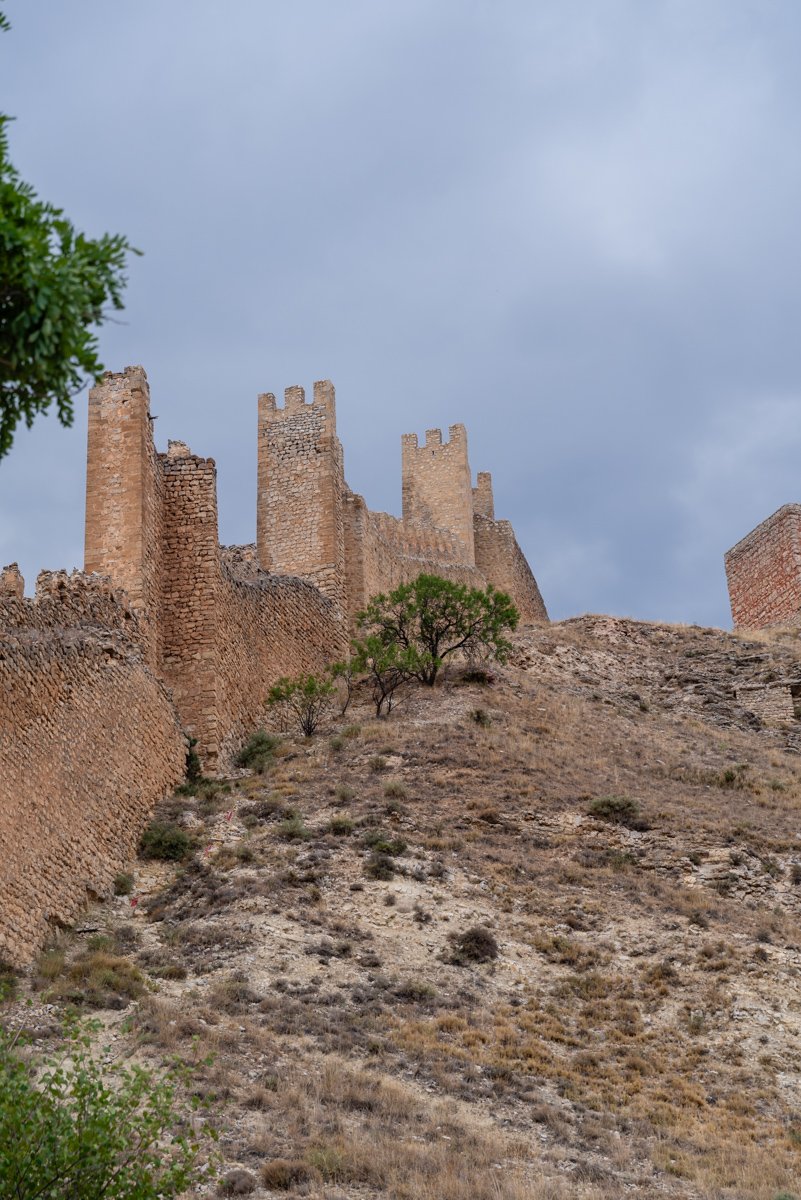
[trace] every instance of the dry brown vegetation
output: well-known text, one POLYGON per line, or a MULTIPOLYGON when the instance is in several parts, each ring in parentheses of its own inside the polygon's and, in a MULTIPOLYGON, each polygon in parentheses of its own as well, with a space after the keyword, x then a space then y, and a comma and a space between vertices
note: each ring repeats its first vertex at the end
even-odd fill
POLYGON ((798 671, 796 639, 750 641, 717 632, 587 618, 522 634, 516 660, 487 688, 452 677, 434 690, 416 690, 388 721, 376 722, 357 706, 338 729, 308 742, 284 739, 261 774, 239 773, 229 795, 172 800, 161 817, 182 822, 198 849, 189 864, 137 863, 133 891, 94 908, 81 932, 49 949, 7 1013, 52 1030, 54 1005, 86 1000, 116 1036, 115 1052, 158 1062, 177 1054, 193 1066, 194 1086, 209 1102, 221 1134, 222 1176, 197 1193, 448 1200, 556 1200, 658 1195, 715 1199, 801 1195, 799 938, 801 774, 798 726, 766 731, 735 702, 737 684, 798 671))

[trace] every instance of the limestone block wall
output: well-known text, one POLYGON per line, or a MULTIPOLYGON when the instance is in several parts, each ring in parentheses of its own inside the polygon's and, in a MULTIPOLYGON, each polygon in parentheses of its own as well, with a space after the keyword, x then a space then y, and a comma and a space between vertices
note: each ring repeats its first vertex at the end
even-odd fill
POLYGON ((263 722, 266 698, 270 686, 281 676, 321 671, 329 662, 346 656, 348 645, 347 628, 339 607, 310 583, 296 577, 271 575, 247 565, 243 550, 253 549, 234 547, 221 553, 221 581, 217 609, 217 639, 222 651, 217 658, 219 733, 219 756, 223 762, 240 746, 246 735, 263 722))
POLYGON ((496 521, 477 513, 474 520, 476 566, 495 587, 509 594, 520 612, 522 622, 547 622, 548 616, 538 585, 529 565, 517 542, 511 523, 504 520, 496 521))
POLYGON ((376 594, 390 590, 402 583, 411 582, 422 573, 438 574, 454 581, 480 587, 486 586, 486 580, 476 568, 465 563, 463 544, 450 531, 414 524, 385 514, 369 511, 362 496, 347 492, 344 507, 347 607, 351 618, 376 594))
POLYGON ((28 962, 54 926, 71 923, 89 898, 110 892, 114 876, 131 856, 156 802, 183 777, 186 747, 175 711, 165 690, 146 663, 137 639, 137 621, 130 609, 118 604, 107 582, 62 574, 43 576, 36 600, 0 597, 0 958, 18 967, 28 962))
POLYGON ((725 565, 734 627, 759 628, 774 624, 798 622, 801 618, 801 504, 785 505, 750 533, 725 555, 725 565))
POLYGON ((766 726, 779 726, 791 723, 795 720, 793 697, 790 685, 778 683, 766 685, 750 685, 738 688, 736 692, 737 699, 742 706, 757 715, 766 726))

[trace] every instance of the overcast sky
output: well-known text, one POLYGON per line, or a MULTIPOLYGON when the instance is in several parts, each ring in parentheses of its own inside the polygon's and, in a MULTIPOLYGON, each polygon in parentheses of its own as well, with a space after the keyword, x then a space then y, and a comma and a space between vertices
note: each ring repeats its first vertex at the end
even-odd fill
MULTIPOLYGON (((554 618, 590 611, 728 626, 723 552, 780 504, 801 499, 801 6, 797 0, 234 0, 5 0, 13 31, 0 37, 0 110, 13 114, 11 157, 25 178, 88 233, 124 232, 145 254, 131 264, 124 324, 105 326, 100 345, 108 368, 143 363, 149 375, 159 448, 172 436, 217 460, 222 541, 245 542, 255 538, 256 393, 333 378, 348 481, 374 508, 400 512, 400 434, 463 421, 468 427, 471 467, 493 472, 497 516, 511 518, 554 618)), ((19 433, 12 454, 0 464, 0 563, 18 559, 31 587, 39 568, 82 565, 86 394, 70 432, 50 417, 19 433)))

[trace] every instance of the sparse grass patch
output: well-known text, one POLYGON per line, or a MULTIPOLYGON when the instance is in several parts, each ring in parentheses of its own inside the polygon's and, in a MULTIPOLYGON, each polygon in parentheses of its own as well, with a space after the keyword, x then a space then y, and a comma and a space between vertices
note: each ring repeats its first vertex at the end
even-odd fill
POLYGON ((304 1160, 294 1159, 276 1158, 264 1164, 261 1170, 261 1181, 264 1187, 274 1191, 291 1191, 296 1185, 304 1183, 311 1179, 313 1174, 311 1167, 304 1160))
POLYGON ((300 814, 296 812, 291 812, 279 825, 276 830, 276 836, 285 841, 309 841, 313 835, 311 831, 306 826, 300 814))
POLYGON ((146 991, 146 982, 142 973, 129 959, 99 948, 87 948, 86 952, 64 967, 63 974, 51 980, 50 986, 46 990, 49 998, 83 1007, 102 1009, 117 1009, 126 1007, 130 1001, 139 998, 146 991))
POLYGON ((328 828, 331 833, 337 836, 350 836, 354 829, 354 823, 350 818, 343 816, 332 818, 329 824, 328 828))

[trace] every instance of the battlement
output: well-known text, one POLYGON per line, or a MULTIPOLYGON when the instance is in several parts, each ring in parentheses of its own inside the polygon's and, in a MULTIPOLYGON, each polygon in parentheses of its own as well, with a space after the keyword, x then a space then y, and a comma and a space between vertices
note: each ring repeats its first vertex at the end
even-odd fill
POLYGON ((261 393, 258 398, 259 425, 310 415, 316 412, 323 412, 331 423, 332 429, 335 429, 335 388, 330 380, 314 381, 312 400, 307 404, 304 387, 297 385, 290 386, 284 389, 284 403, 282 407, 277 406, 276 396, 272 393, 261 393))
POLYGON ((426 430, 424 446, 419 446, 417 434, 405 434, 402 439, 402 488, 404 521, 446 530, 456 537, 462 548, 463 563, 467 566, 475 566, 473 536, 473 503, 466 430, 462 423, 449 426, 449 440, 443 443, 441 430, 437 428, 426 430))
POLYGON ((425 441, 423 446, 419 447, 418 435, 414 433, 406 433, 402 435, 402 444, 404 448, 437 451, 435 449, 448 447, 452 444, 462 444, 466 447, 467 434, 465 426, 459 422, 449 426, 449 440, 443 443, 442 430, 438 428, 429 429, 425 431, 425 441))
POLYGON ((0 572, 0 598, 5 597, 20 599, 24 596, 24 579, 20 571, 17 562, 6 565, 0 572))
POLYGON ((478 472, 476 485, 473 489, 473 502, 474 514, 494 519, 494 500, 491 474, 487 472, 478 472))

